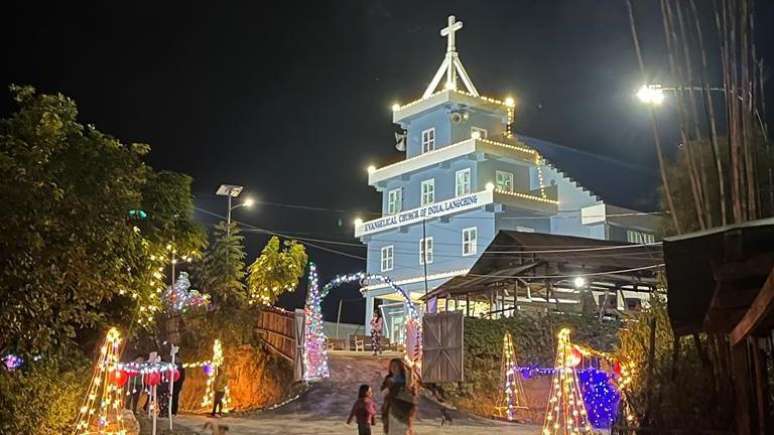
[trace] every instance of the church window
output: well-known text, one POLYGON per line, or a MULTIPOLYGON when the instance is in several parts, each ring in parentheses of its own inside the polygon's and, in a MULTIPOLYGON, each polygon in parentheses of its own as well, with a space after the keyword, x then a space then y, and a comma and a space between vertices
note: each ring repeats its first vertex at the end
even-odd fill
POLYGON ((420 239, 419 248, 419 265, 427 264, 431 264, 433 261, 433 237, 428 237, 426 238, 420 239))
POLYGON ((466 168, 455 172, 455 196, 460 196, 467 195, 471 193, 471 173, 470 168, 466 168))
POLYGON ((477 227, 470 227, 472 228, 467 228, 462 231, 462 255, 467 256, 476 254, 477 250, 477 227))
POLYGON ((429 179, 421 182, 421 206, 429 205, 433 203, 435 198, 434 193, 434 179, 429 179))
POLYGON ((387 214, 392 215, 396 214, 400 212, 402 207, 402 189, 399 188, 388 191, 388 195, 387 214))
POLYGON ((496 189, 501 191, 512 192, 514 191, 514 177, 513 173, 498 170, 496 173, 496 189))
POLYGON ((486 139, 488 134, 488 132, 486 129, 477 127, 471 127, 471 137, 475 137, 476 133, 478 134, 478 138, 482 139, 486 139))
POLYGON ((642 244, 648 244, 655 243, 655 238, 653 234, 640 231, 632 230, 627 230, 627 242, 631 243, 642 244))
POLYGON ((426 153, 435 149, 435 128, 431 128, 422 131, 422 153, 426 153))
POLYGON ((381 248, 381 271, 384 272, 389 271, 393 269, 393 251, 394 253, 393 245, 389 245, 381 248))

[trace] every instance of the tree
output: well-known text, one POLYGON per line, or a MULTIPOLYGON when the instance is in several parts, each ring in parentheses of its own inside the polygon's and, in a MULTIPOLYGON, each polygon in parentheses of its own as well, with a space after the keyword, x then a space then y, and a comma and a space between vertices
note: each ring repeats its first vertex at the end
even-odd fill
POLYGON ((268 241, 261 254, 249 268, 248 289, 249 303, 254 304, 273 304, 282 293, 294 290, 303 274, 307 263, 308 257, 303 246, 295 241, 287 240, 283 242, 284 248, 281 248, 279 239, 275 236, 268 241))
POLYGON ((187 210, 179 204, 190 201, 190 178, 155 173, 143 162, 150 146, 142 144, 127 145, 89 125, 79 124, 76 102, 60 94, 50 95, 36 93, 35 88, 12 86, 10 91, 20 108, 0 123, 0 177, 8 181, 0 184, 0 195, 4 203, 0 211, 0 322, 0 353, 10 349, 24 356, 61 350, 82 329, 109 320, 119 326, 150 319, 161 310, 159 294, 164 287, 160 254, 167 231, 171 230, 177 241, 201 243, 187 210), (159 224, 167 216, 177 216, 177 225, 172 227, 159 224), (176 179, 178 189, 171 189, 163 180, 176 179), (130 212, 144 210, 147 222, 130 212))
POLYGON ((212 296, 214 302, 219 306, 226 304, 237 305, 247 301, 244 282, 245 272, 245 253, 244 238, 241 234, 237 224, 232 221, 229 232, 226 222, 221 221, 214 227, 214 240, 206 252, 203 259, 198 268, 198 277, 202 288, 212 296))

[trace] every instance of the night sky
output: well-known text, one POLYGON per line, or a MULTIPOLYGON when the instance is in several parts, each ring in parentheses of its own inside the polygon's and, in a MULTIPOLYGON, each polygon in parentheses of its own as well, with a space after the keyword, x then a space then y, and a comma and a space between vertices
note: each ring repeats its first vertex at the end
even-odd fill
MULTIPOLYGON (((456 41, 460 57, 481 94, 498 98, 513 95, 517 102, 516 131, 657 171, 646 110, 632 96, 641 82, 628 25, 624 0, 533 0, 469 1, 252 1, 208 2, 193 6, 185 2, 105 2, 83 3, 26 1, 5 3, 0 21, 4 67, 0 73, 0 114, 5 117, 12 108, 6 85, 12 83, 33 85, 43 92, 61 92, 77 100, 82 123, 90 123, 126 142, 143 142, 152 145, 152 166, 192 174, 197 207, 224 215, 225 200, 213 194, 220 183, 240 184, 261 203, 252 210, 239 209, 233 217, 248 224, 288 235, 353 243, 352 219, 379 210, 379 196, 367 183, 366 165, 396 162, 390 106, 395 102, 405 103, 420 97, 443 58, 446 42, 438 33, 451 12, 465 24, 456 41)), ((634 1, 651 82, 667 82, 658 1, 634 1)), ((318 263, 323 283, 338 273, 363 270, 364 261, 309 247, 310 257, 318 263)), ((343 321, 362 321, 364 303, 352 287, 333 293, 325 303, 325 317, 334 320, 339 297, 345 299, 343 321)), ((759 49, 771 65, 774 7, 759 0, 759 49)), ((251 261, 265 243, 265 237, 251 232, 247 245, 251 261)), ((286 308, 303 306, 303 291, 282 298, 286 308)), ((331 248, 364 258, 365 248, 327 244, 331 248)), ((201 211, 196 215, 208 226, 217 220, 201 211)), ((675 146, 674 132, 666 131, 668 146, 675 146)), ((670 119, 674 114, 666 107, 661 116, 670 119)))

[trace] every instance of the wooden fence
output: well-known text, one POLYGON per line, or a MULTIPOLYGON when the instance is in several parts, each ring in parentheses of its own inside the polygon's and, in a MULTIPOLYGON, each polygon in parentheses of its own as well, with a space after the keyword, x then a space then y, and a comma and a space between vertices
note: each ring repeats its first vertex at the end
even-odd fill
POLYGON ((275 307, 265 307, 260 310, 257 321, 256 332, 261 341, 276 353, 287 359, 292 363, 296 363, 297 346, 295 322, 295 314, 275 307))

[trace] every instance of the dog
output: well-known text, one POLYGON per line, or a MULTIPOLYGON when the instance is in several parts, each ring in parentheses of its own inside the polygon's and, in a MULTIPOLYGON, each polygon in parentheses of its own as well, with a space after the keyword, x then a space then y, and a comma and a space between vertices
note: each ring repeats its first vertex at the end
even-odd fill
POLYGON ((440 409, 441 413, 441 426, 445 426, 443 425, 447 423, 450 425, 453 424, 453 420, 451 416, 448 413, 446 408, 445 407, 441 407, 440 409))
POLYGON ((226 432, 229 431, 229 427, 225 425, 220 425, 215 423, 209 422, 208 422, 204 424, 203 429, 208 430, 206 429, 210 429, 212 435, 226 435, 226 432))

